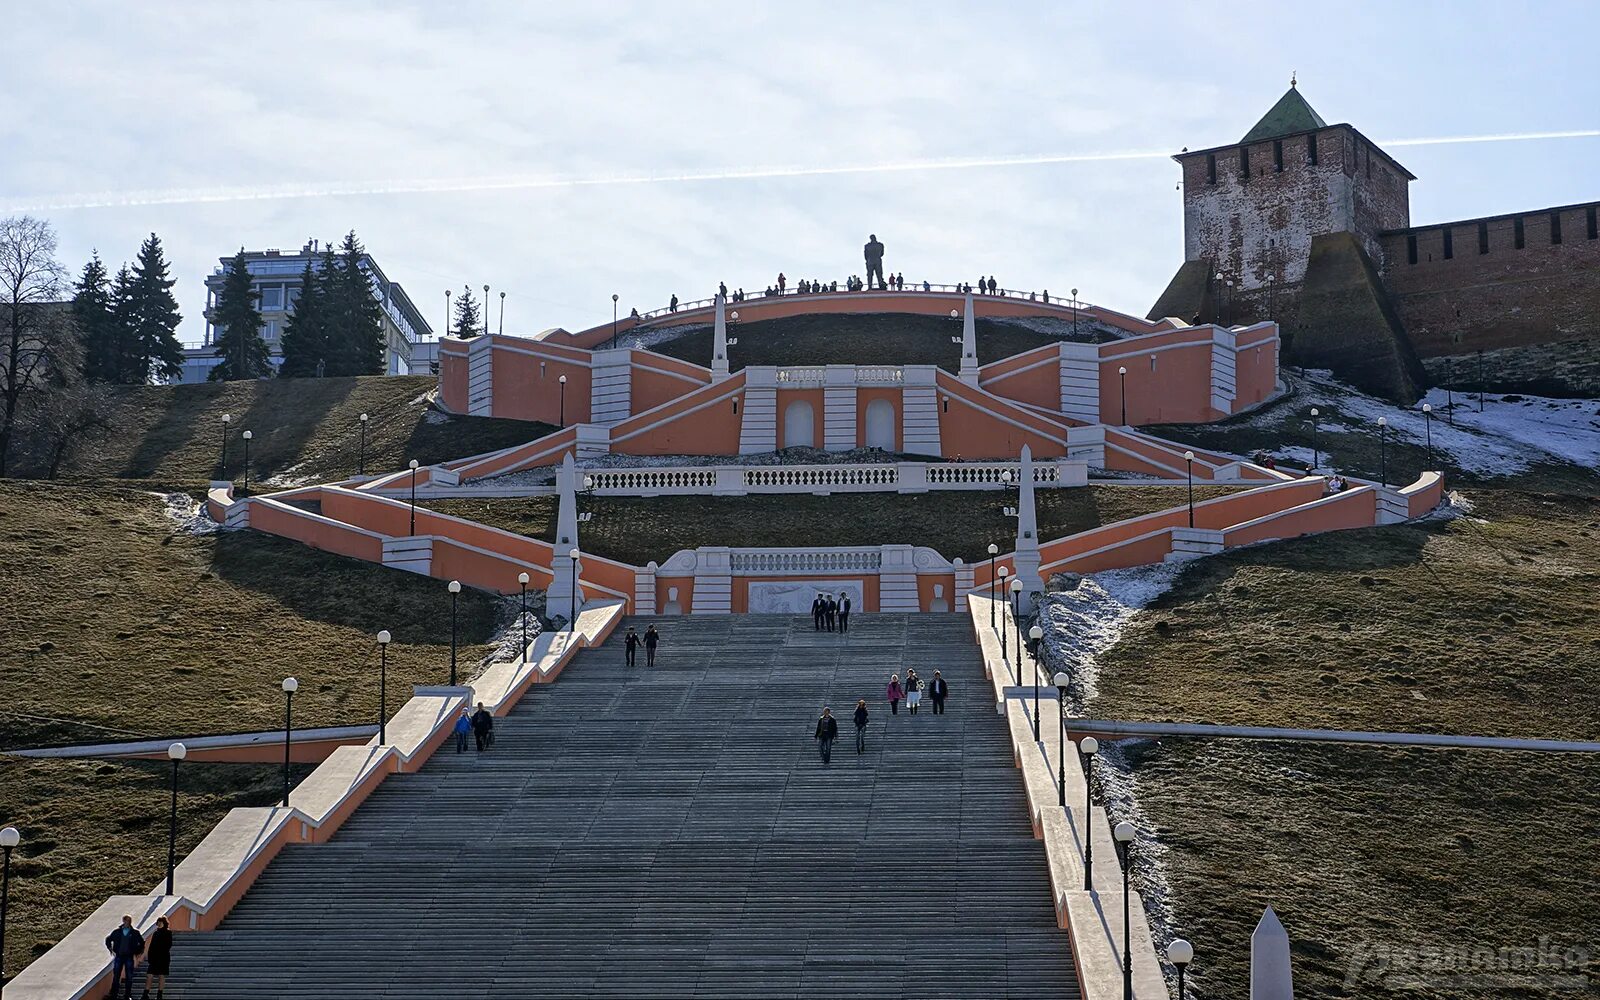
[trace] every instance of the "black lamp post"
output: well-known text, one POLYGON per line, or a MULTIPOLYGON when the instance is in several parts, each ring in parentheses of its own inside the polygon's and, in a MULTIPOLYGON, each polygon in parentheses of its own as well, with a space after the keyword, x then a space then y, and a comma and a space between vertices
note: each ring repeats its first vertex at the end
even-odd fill
MULTIPOLYGON (((994 585, 996 578, 996 568, 995 563, 998 551, 998 546, 994 543, 990 543, 987 548, 991 561, 991 596, 993 593, 994 585)), ((995 603, 992 599, 990 603, 991 630, 995 629, 995 603)))
POLYGON ((282 805, 288 808, 290 793, 290 776, 292 733, 292 698, 298 687, 298 680, 291 676, 283 680, 281 686, 286 696, 285 709, 284 756, 283 775, 283 792, 282 805))
POLYGON ((569 633, 575 632, 578 597, 578 582, 580 552, 576 547, 569 551, 571 591, 569 609, 569 633))
POLYGON ((247 496, 249 491, 249 452, 250 442, 253 437, 252 431, 247 429, 242 432, 243 446, 244 450, 243 469, 243 485, 241 493, 242 496, 247 496))
POLYGON ((169 847, 166 882, 166 895, 171 896, 175 894, 174 888, 176 857, 177 818, 179 765, 186 758, 186 746, 180 742, 173 742, 168 749, 168 756, 172 763, 171 793, 169 817, 169 847))
POLYGON ((364 467, 366 443, 366 435, 369 418, 369 414, 364 412, 359 415, 360 433, 360 444, 358 464, 358 475, 364 475, 364 467))
POLYGON ((1311 428, 1311 441, 1313 449, 1313 456, 1312 471, 1314 472, 1320 465, 1320 456, 1317 439, 1318 423, 1320 412, 1318 408, 1312 407, 1310 410, 1311 428))
POLYGON ((1127 426, 1126 400, 1126 380, 1127 368, 1124 366, 1118 366, 1120 388, 1121 426, 1127 426))
POLYGON ((615 348, 617 339, 617 326, 618 322, 617 315, 619 294, 615 293, 611 296, 613 303, 613 334, 610 347, 615 348))
POLYGON ((1039 661, 1040 647, 1043 636, 1043 630, 1040 625, 1031 626, 1029 633, 1034 686, 1034 738, 1037 743, 1040 739, 1039 696, 1040 689, 1039 680, 1039 661))
POLYGON ((1377 421, 1380 434, 1380 479, 1382 486, 1387 487, 1386 460, 1387 422, 1386 417, 1379 417, 1377 421))
POLYGON ((487 312, 489 298, 490 286, 486 283, 483 287, 483 310, 484 314, 483 318, 484 324, 483 329, 483 333, 486 337, 489 332, 489 325, 487 312))
POLYGON ((458 601, 461 585, 458 580, 451 580, 447 585, 447 589, 451 596, 451 638, 450 677, 449 684, 453 687, 457 685, 457 647, 458 625, 458 601))
POLYGON ((1052 680, 1058 691, 1059 721, 1060 725, 1059 734, 1060 738, 1058 760, 1058 803, 1063 809, 1067 806, 1066 797, 1064 770, 1066 746, 1069 742, 1067 735, 1066 724, 1067 700, 1070 678, 1065 671, 1055 673, 1052 680))
POLYGON ((567 383, 567 376, 564 374, 559 377, 558 381, 560 390, 559 415, 558 414, 559 427, 565 428, 564 409, 564 405, 565 387, 567 383))
POLYGON ((1430 470, 1433 466, 1433 455, 1431 441, 1431 413, 1432 409, 1431 404, 1425 403, 1421 406, 1425 421, 1426 448, 1428 465, 1430 470))
POLYGON ((500 306, 497 332, 503 336, 505 299, 507 293, 503 291, 499 293, 500 306))
POLYGON ((1124 1000, 1133 1000, 1131 957, 1131 907, 1129 881, 1133 843, 1136 833, 1134 826, 1126 821, 1117 823, 1113 835, 1118 847, 1121 864, 1124 890, 1122 904, 1124 919, 1123 964, 1124 1000))
POLYGON ((15 827, 8 826, 0 830, 0 982, 4 982, 4 946, 6 921, 9 904, 9 876, 12 852, 20 842, 20 831, 15 827))
POLYGON ((523 657, 526 658, 528 645, 527 608, 527 588, 530 578, 528 572, 520 572, 518 578, 520 593, 522 642, 523 657))
POLYGON ((1073 312, 1073 333, 1075 339, 1078 333, 1078 316, 1079 310, 1078 289, 1072 287, 1071 291, 1073 312))
POLYGON ((220 464, 218 480, 227 480, 227 442, 229 427, 231 423, 231 414, 224 413, 221 418, 221 439, 220 464))
POLYGON ((379 747, 387 745, 386 734, 386 657, 387 647, 393 638, 389 630, 380 630, 377 635, 377 639, 380 649, 380 699, 379 722, 379 747))
MULTIPOLYGON (((1009 570, 1003 566, 999 568, 998 591, 997 598, 999 602, 1005 602, 1007 592, 1007 579, 1009 575, 1009 570)), ((1009 664, 1008 642, 1009 631, 1004 627, 1003 616, 999 630, 1002 641, 1002 658, 1009 664)))
POLYGON ((1080 741, 1078 749, 1083 758, 1086 789, 1086 806, 1083 818, 1083 829, 1085 860, 1085 874, 1084 889, 1089 892, 1093 887, 1092 833, 1093 829, 1092 817, 1093 799, 1093 764, 1099 748, 1096 737, 1089 736, 1080 741))
POLYGON ((1192 463, 1195 457, 1193 451, 1185 451, 1184 456, 1186 463, 1188 509, 1188 521, 1190 529, 1195 527, 1192 463))
POLYGON ((411 459, 408 465, 410 472, 410 520, 409 535, 415 536, 416 487, 417 471, 419 467, 419 460, 411 459))
POLYGON ((1177 982, 1177 994, 1178 1000, 1185 1000, 1186 995, 1185 986, 1185 974, 1187 966, 1193 959, 1193 948, 1189 942, 1181 938, 1172 940, 1167 949, 1167 955, 1169 962, 1175 967, 1177 982))
POLYGON ((444 328, 445 334, 448 335, 450 331, 452 318, 451 309, 451 299, 452 293, 450 289, 446 289, 444 293, 446 298, 446 320, 444 328))

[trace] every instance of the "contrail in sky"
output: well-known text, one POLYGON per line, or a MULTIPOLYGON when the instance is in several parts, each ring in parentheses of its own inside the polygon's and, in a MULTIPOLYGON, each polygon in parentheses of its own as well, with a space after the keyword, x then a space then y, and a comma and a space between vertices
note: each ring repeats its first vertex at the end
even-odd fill
MULTIPOLYGON (((229 203, 313 198, 428 193, 451 193, 690 183, 874 174, 1163 159, 1172 156, 1171 150, 1134 150, 1122 151, 912 160, 882 163, 823 166, 768 166, 684 172, 573 176, 514 175, 329 182, 295 185, 142 190, 48 195, 34 197, 6 196, 5 212, 33 212, 164 205, 229 203)), ((1401 139, 1379 142, 1385 147, 1508 142, 1600 137, 1600 129, 1401 139)))

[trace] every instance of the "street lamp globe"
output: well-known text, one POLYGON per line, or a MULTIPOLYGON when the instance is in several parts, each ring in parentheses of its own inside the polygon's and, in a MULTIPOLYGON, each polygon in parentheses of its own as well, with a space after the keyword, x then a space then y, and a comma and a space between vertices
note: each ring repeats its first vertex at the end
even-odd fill
POLYGON ((360 422, 367 423, 369 419, 369 414, 364 412, 359 415, 360 422))
POLYGON ((520 572, 517 578, 519 584, 524 586, 528 584, 530 580, 530 575, 526 572, 520 572))
POLYGON ((736 309, 730 313, 730 319, 735 322, 738 322, 740 314, 736 309))
POLYGON ((0 830, 0 848, 13 849, 19 845, 21 837, 20 832, 15 826, 9 826, 0 830))
POLYGON ((298 680, 291 676, 283 680, 281 686, 283 691, 290 694, 296 692, 298 688, 298 680))
POLYGON ((187 751, 185 744, 181 742, 175 742, 169 745, 167 752, 169 759, 176 761, 181 761, 185 759, 187 751))
POLYGON ((1079 748, 1080 752, 1086 755, 1092 756, 1097 754, 1099 749, 1099 743, 1097 738, 1091 736, 1085 738, 1080 741, 1079 748))
POLYGON ((1119 366, 1118 371, 1119 375, 1125 375, 1127 372, 1127 368, 1124 366, 1119 366))
POLYGON ((1070 685, 1070 678, 1068 674, 1064 672, 1057 672, 1052 679, 1054 686, 1062 689, 1067 689, 1070 685))
POLYGON ((458 594, 461 590, 461 583, 457 580, 450 580, 447 586, 447 590, 452 594, 458 594))
POLYGON ((1023 588, 1023 582, 1020 577, 1016 577, 1011 580, 1010 589, 1013 594, 1020 594, 1023 588))
POLYGON ((1036 625, 1029 629, 1029 638, 1036 641, 1043 639, 1044 632, 1041 626, 1036 625))
POLYGON ((1432 409, 1431 404, 1427 403, 1424 403, 1421 408, 1424 413, 1431 413, 1432 409))
POLYGON ((1010 572, 1008 568, 1002 565, 998 570, 998 576, 1003 580, 1009 576, 1010 572))
POLYGON ((567 376, 564 374, 558 377, 558 382, 563 385, 568 381, 567 376))
POLYGON ((1316 417, 1320 416, 1320 412, 1318 408, 1314 407, 1310 409, 1310 414, 1312 417, 1316 417))
POLYGON ((996 543, 990 543, 987 547, 988 554, 993 555, 997 555, 999 549, 996 543))
POLYGON ((380 630, 377 634, 377 640, 380 645, 388 645, 392 640, 392 636, 389 630, 380 630))
POLYGON ((1387 421, 1386 417, 1380 417, 1376 420, 1379 427, 1387 427, 1387 421))
POLYGON ((570 560, 576 561, 580 558, 581 552, 576 548, 572 548, 568 553, 570 560))
POLYGON ((415 459, 411 459, 408 464, 408 469, 415 470, 419 468, 419 462, 415 459))
POLYGON ((958 319, 960 315, 958 311, 954 309, 951 309, 949 315, 952 320, 958 319))
POLYGON ((1117 824, 1113 832, 1114 839, 1120 843, 1126 844, 1132 842, 1136 836, 1136 830, 1133 824, 1127 821, 1122 821, 1117 824))
POLYGON ((595 481, 592 475, 586 475, 583 481, 585 489, 592 490, 595 486, 595 481))
POLYGON ((1185 966, 1193 960, 1193 947, 1189 942, 1183 939, 1174 939, 1167 948, 1167 958, 1174 966, 1185 966))
POLYGON ((231 414, 225 413, 221 417, 221 422, 225 425, 231 423, 231 414))
POLYGON ((1011 471, 1008 469, 1001 472, 1000 477, 1002 483, 1009 484, 1012 480, 1013 477, 1011 471))
POLYGON ((1193 451, 1186 451, 1183 456, 1185 460, 1191 462, 1195 459, 1195 455, 1193 451))
POLYGON ((253 432, 247 429, 242 434, 243 439, 248 440, 253 439, 253 432))

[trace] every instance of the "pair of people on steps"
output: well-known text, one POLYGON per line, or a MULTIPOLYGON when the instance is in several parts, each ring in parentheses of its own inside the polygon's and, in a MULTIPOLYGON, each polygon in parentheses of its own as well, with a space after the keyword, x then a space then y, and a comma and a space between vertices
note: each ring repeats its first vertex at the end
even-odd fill
POLYGON ((157 926, 148 940, 133 926, 131 915, 124 915, 120 925, 107 937, 105 944, 113 959, 113 977, 110 996, 116 999, 120 986, 124 997, 132 998, 134 968, 139 957, 144 955, 147 959, 146 978, 142 1000, 149 1000, 151 985, 155 984, 157 1000, 164 1000, 164 988, 169 974, 173 937, 166 916, 157 917, 157 926))
POLYGON ((646 651, 647 667, 653 667, 655 663, 655 654, 661 638, 653 623, 647 629, 642 638, 637 632, 635 627, 630 626, 624 640, 625 660, 625 666, 632 667, 636 665, 636 657, 638 646, 643 645, 646 651))
MULTIPOLYGON (((831 713, 831 708, 825 706, 814 730, 822 762, 825 766, 830 764, 832 748, 838 737, 838 723, 831 713)), ((865 700, 858 700, 854 713, 854 720, 856 731, 856 748, 858 756, 865 753, 865 733, 868 722, 869 715, 865 700)))

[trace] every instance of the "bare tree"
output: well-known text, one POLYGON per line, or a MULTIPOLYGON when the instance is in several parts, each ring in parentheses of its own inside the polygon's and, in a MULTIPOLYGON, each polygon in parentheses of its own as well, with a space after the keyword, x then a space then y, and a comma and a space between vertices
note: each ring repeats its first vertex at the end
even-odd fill
POLYGON ((55 479, 62 468, 85 448, 106 438, 113 427, 114 404, 108 387, 81 379, 74 383, 52 389, 35 397, 29 394, 24 418, 19 424, 13 444, 12 464, 18 475, 55 479))
POLYGON ((82 349, 62 300, 66 273, 56 258, 57 242, 53 228, 45 221, 25 216, 0 219, 0 476, 6 475, 12 444, 28 405, 40 403, 45 395, 77 378, 82 349))

